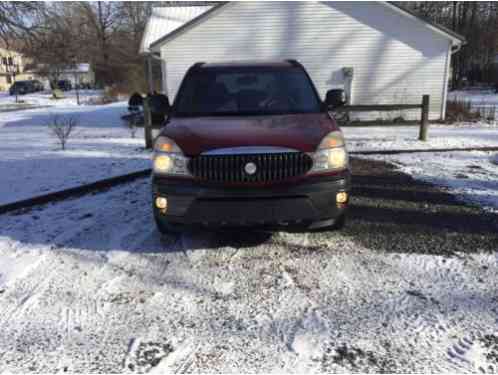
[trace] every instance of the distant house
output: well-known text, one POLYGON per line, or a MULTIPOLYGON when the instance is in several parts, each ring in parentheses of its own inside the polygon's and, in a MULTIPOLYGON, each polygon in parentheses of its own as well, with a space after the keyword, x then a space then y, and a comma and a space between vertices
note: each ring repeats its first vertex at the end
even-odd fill
POLYGON ((43 82, 46 88, 50 88, 50 82, 62 80, 69 80, 74 88, 77 84, 81 86, 89 86, 93 87, 95 84, 95 74, 89 63, 79 63, 71 66, 47 65, 40 64, 34 65, 30 71, 35 78, 43 82))
MULTIPOLYGON (((438 25, 430 23, 390 2, 230 2, 208 7, 204 6, 178 6, 155 8, 148 22, 139 52, 147 57, 149 62, 159 61, 161 66, 161 89, 173 99, 185 72, 195 62, 214 62, 227 60, 282 59, 295 59, 302 63, 308 71, 322 97, 329 88, 340 87, 345 89, 351 104, 419 103, 423 94, 430 94, 430 119, 439 119, 445 116, 449 69, 452 54, 459 50, 464 41, 463 37, 438 25)), ((419 117, 419 112, 410 112, 407 117, 419 117)))
POLYGON ((89 63, 80 63, 71 67, 67 67, 62 69, 59 73, 59 80, 63 79, 71 81, 73 87, 78 84, 83 85, 87 84, 93 87, 95 83, 95 74, 89 63))
POLYGON ((33 75, 29 72, 25 72, 26 60, 22 54, 15 51, 6 49, 4 48, 0 48, 0 90, 3 91, 8 90, 14 81, 15 80, 24 80, 33 79, 33 75))

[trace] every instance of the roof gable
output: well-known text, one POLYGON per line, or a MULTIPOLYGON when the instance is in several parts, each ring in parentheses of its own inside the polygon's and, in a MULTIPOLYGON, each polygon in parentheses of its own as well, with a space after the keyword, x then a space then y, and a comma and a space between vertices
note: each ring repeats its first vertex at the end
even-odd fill
POLYGON ((141 42, 139 53, 142 54, 151 52, 150 49, 151 44, 172 33, 179 28, 190 22, 199 16, 210 10, 214 6, 203 5, 201 6, 174 6, 153 8, 151 16, 147 22, 141 42))
MULTIPOLYGON (((147 32, 148 30, 144 33, 143 45, 145 45, 144 41, 147 37, 148 49, 141 49, 141 53, 158 51, 160 46, 168 42, 176 37, 208 19, 212 15, 223 11, 224 7, 229 4, 233 4, 233 2, 224 2, 215 6, 193 7, 196 8, 205 8, 204 10, 198 9, 198 13, 194 12, 190 13, 191 17, 182 23, 177 21, 175 25, 167 32, 147 32)), ((458 45, 466 43, 464 37, 440 25, 426 21, 410 11, 391 2, 382 1, 376 3, 390 9, 401 15, 415 20, 432 32, 447 38, 452 42, 452 45, 458 45)), ((166 26, 157 27, 157 30, 161 29, 166 30, 166 26)), ((157 9, 168 9, 166 8, 154 8, 157 9)), ((157 16, 155 20, 160 20, 157 16)), ((189 8, 187 7, 177 7, 180 8, 189 8)), ((178 10, 179 14, 183 11, 178 10)))
POLYGON ((465 43, 466 41, 465 37, 441 25, 427 20, 421 17, 414 12, 391 1, 387 2, 382 2, 387 6, 389 6, 408 17, 415 19, 424 24, 428 27, 432 29, 432 30, 448 37, 453 41, 453 44, 458 44, 465 43))

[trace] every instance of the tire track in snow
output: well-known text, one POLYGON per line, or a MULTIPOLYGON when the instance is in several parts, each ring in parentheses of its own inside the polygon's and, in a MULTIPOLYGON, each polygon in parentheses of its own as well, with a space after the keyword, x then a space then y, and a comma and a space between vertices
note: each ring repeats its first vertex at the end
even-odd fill
MULTIPOLYGON (((60 321, 60 332, 65 332, 64 338, 61 342, 61 348, 63 353, 67 351, 68 355, 63 355, 58 365, 62 366, 64 362, 63 357, 71 357, 75 349, 75 340, 78 341, 78 337, 72 336, 81 336, 80 332, 94 323, 98 326, 103 327, 105 332, 99 334, 105 339, 98 343, 102 345, 101 350, 106 350, 105 346, 107 342, 106 338, 110 336, 108 330, 112 325, 106 324, 96 312, 96 305, 97 301, 88 298, 88 293, 85 298, 79 298, 76 304, 69 303, 68 307, 59 310, 62 315, 60 321), (88 306, 90 302, 93 307, 88 306), (91 320, 87 319, 91 316, 91 320), (84 324, 87 320, 88 324, 84 324)), ((108 208, 103 206, 102 209, 97 210, 90 218, 85 220, 85 225, 81 226, 77 223, 71 220, 56 220, 53 222, 54 226, 60 225, 55 236, 51 235, 51 241, 57 244, 58 249, 50 253, 52 254, 56 253, 63 258, 67 255, 74 258, 84 260, 81 255, 70 250, 66 250, 67 246, 73 247, 84 242, 90 233, 104 233, 106 226, 105 219, 100 219, 100 214, 108 208)), ((67 267, 64 267, 53 284, 58 284, 59 289, 71 290, 74 286, 70 285, 75 281, 72 275, 77 278, 82 275, 77 271, 69 273, 67 267)), ((83 363, 90 364, 87 353, 93 351, 88 348, 84 348, 79 346, 80 354, 83 355, 83 363)), ((112 247, 112 234, 103 245, 103 247, 112 247)), ((51 269, 55 272, 54 267, 44 263, 43 267, 45 271, 51 269)), ((124 223, 116 228, 116 232, 120 231, 125 226, 124 223)), ((39 279, 32 277, 31 282, 36 284, 39 279)), ((40 271, 39 278, 44 275, 40 271)), ((49 283, 49 278, 46 278, 46 282, 49 283)), ((24 240, 29 241, 29 237, 24 240)), ((83 290, 88 289, 88 285, 83 290)), ((105 236, 99 236, 101 239, 105 236)), ((93 257, 94 260, 99 257, 93 257)), ((44 285, 40 283, 39 286, 44 285)))
POLYGON ((44 263, 50 263, 44 258, 22 278, 16 279, 13 283, 8 285, 7 291, 3 297, 4 301, 8 298, 11 299, 10 304, 4 305, 5 307, 0 314, 0 330, 3 330, 6 325, 9 324, 14 315, 18 318, 22 315, 24 310, 28 309, 32 304, 36 303, 36 299, 43 291, 51 280, 55 272, 54 267, 44 267, 44 263), (11 289, 15 292, 10 292, 11 289))
MULTIPOLYGON (((290 265, 284 266, 283 259, 276 263, 276 271, 280 274, 287 291, 284 299, 280 298, 280 308, 270 315, 270 321, 279 320, 279 316, 288 312, 291 307, 296 310, 292 318, 277 325, 272 324, 275 333, 291 355, 285 367, 286 371, 299 372, 306 372, 317 370, 317 359, 322 356, 322 346, 327 339, 331 324, 321 311, 319 301, 309 292, 308 288, 301 278, 299 270, 290 265), (296 301, 303 302, 296 306, 296 301)), ((270 241, 272 246, 286 246, 288 255, 296 251, 314 252, 319 247, 314 240, 310 239, 311 235, 307 233, 299 234, 276 233, 270 241)))
MULTIPOLYGON (((0 331, 9 334, 4 335, 5 340, 11 344, 13 349, 17 348, 19 339, 24 333, 30 324, 30 320, 25 316, 36 307, 39 307, 38 302, 43 298, 42 296, 48 289, 49 285, 57 274, 57 269, 45 256, 43 260, 39 262, 37 267, 36 267, 22 279, 17 279, 13 284, 9 285, 9 289, 13 289, 16 295, 21 291, 20 295, 14 296, 14 293, 7 292, 7 297, 12 298, 0 316, 0 331)), ((0 352, 0 363, 3 362, 5 357, 10 352, 6 351, 0 352)))
MULTIPOLYGON (((67 314, 65 308, 71 308, 67 325, 46 321, 50 330, 39 335, 39 340, 49 340, 46 348, 26 352, 11 368, 28 370, 30 355, 41 363, 45 371, 57 371, 62 366, 70 366, 70 371, 113 372, 121 370, 129 339, 136 338, 146 343, 163 344, 172 338, 195 338, 199 345, 178 358, 178 371, 233 371, 235 365, 247 372, 268 370, 309 371, 316 369, 327 371, 350 355, 356 368, 342 366, 343 370, 432 370, 473 369, 457 357, 450 364, 447 350, 457 345, 461 351, 459 340, 473 332, 487 333, 493 324, 486 313, 468 308, 455 312, 450 308, 462 301, 454 300, 461 291, 477 298, 470 306, 491 306, 485 294, 494 287, 493 262, 478 251, 474 254, 476 261, 461 265, 468 257, 448 258, 445 267, 441 255, 422 255, 408 249, 376 247, 377 242, 362 241, 368 236, 373 237, 380 226, 361 225, 357 233, 349 229, 340 233, 276 234, 256 245, 247 240, 232 241, 228 235, 185 234, 182 242, 168 239, 162 244, 148 212, 146 184, 138 184, 86 200, 67 202, 43 210, 39 215, 64 231, 76 230, 57 240, 61 247, 52 251, 54 260, 64 260, 64 266, 56 264, 58 273, 51 285, 61 284, 44 293, 53 306, 40 306, 39 313, 67 314), (64 221, 63 210, 73 207, 72 217, 76 218, 86 201, 95 206, 93 216, 84 219, 84 229, 79 231, 72 228, 79 220, 64 221), (57 335, 65 329, 70 333, 61 350, 52 352, 53 343, 61 342, 47 334, 57 335), (490 278, 489 284, 482 287, 482 296, 472 275, 490 278), (396 317, 394 327, 382 328, 382 319, 396 317), (127 191, 139 201, 135 204, 124 204, 127 191), (98 313, 92 312, 92 301, 103 301, 98 313), (145 290, 144 303, 140 302, 140 290, 145 290), (56 301, 68 291, 75 294, 56 301), (481 265, 487 265, 492 270, 484 272, 481 265), (318 357, 326 354, 323 366, 318 357), (392 343, 390 348, 385 347, 385 341, 392 343)), ((418 246, 431 249, 433 243, 428 236, 420 236, 418 246)), ((160 370, 179 347, 174 345, 175 351, 162 359, 152 370, 160 370)), ((24 315, 35 324, 42 325, 45 321, 32 315, 24 315)), ((397 238, 394 232, 386 237, 384 243, 395 242, 397 238)), ((25 236, 22 242, 37 244, 30 236, 25 236)), ((459 356, 469 359, 474 348, 459 356)), ((47 236, 61 233, 48 227, 47 236)), ((444 239, 454 244, 455 238, 448 236, 444 239)))

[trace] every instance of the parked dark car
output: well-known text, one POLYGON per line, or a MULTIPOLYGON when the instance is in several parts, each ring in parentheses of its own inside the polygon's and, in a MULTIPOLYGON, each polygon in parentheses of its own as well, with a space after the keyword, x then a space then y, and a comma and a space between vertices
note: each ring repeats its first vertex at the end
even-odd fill
POLYGON ((60 80, 58 81, 57 82, 57 88, 63 91, 68 91, 72 90, 72 85, 71 81, 67 80, 60 80))
POLYGON ((34 86, 35 91, 37 92, 42 91, 44 90, 44 86, 43 83, 38 80, 33 80, 32 82, 34 86))
POLYGON ((190 68, 184 78, 172 107, 165 102, 165 110, 169 111, 163 129, 155 142, 152 186, 154 215, 158 229, 164 233, 180 230, 186 226, 197 225, 208 227, 250 226, 261 225, 271 228, 275 225, 308 229, 339 228, 344 225, 350 187, 350 172, 347 152, 342 134, 328 110, 343 103, 343 95, 336 90, 328 93, 323 103, 304 66, 293 60, 279 62, 245 62, 212 64, 199 62, 190 68))
POLYGON ((9 90, 9 94, 12 95, 23 95, 31 93, 38 91, 34 82, 35 81, 29 80, 25 80, 27 81, 17 81, 12 84, 9 90))
POLYGON ((74 88, 77 89, 85 90, 92 89, 92 85, 90 83, 84 82, 79 82, 81 83, 76 84, 74 88))

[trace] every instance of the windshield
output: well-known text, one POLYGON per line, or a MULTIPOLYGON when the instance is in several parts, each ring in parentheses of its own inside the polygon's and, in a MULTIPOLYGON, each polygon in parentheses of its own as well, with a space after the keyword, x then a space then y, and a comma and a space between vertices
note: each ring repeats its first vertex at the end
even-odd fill
POLYGON ((306 73, 301 68, 267 69, 242 67, 244 68, 218 69, 201 69, 188 74, 179 92, 176 104, 175 115, 180 116, 212 116, 235 115, 266 115, 296 113, 315 113, 320 111, 320 101, 306 73))

